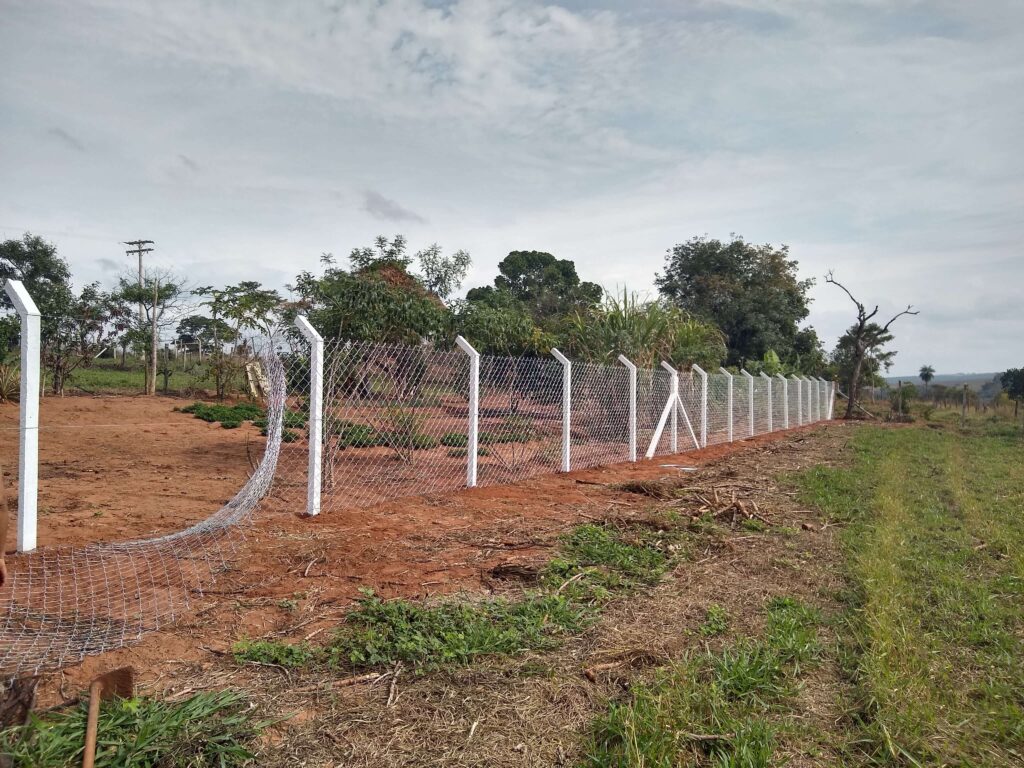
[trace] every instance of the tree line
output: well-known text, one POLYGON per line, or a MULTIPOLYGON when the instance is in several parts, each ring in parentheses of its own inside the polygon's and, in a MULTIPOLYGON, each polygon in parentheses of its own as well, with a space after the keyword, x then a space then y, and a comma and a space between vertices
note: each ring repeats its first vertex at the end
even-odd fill
MULTIPOLYGON (((32 234, 0 243, 0 278, 22 279, 43 314, 43 353, 52 392, 61 393, 69 379, 100 355, 133 353, 146 360, 146 391, 154 394, 161 367, 161 346, 172 340, 179 349, 204 350, 215 358, 236 348, 248 333, 274 337, 301 311, 327 339, 448 346, 460 333, 484 354, 546 356, 554 346, 585 360, 612 363, 620 352, 644 367, 666 360, 681 368, 696 363, 712 371, 723 365, 734 370, 834 377, 842 381, 876 383, 896 354, 885 346, 893 339, 889 329, 861 316, 829 354, 812 326, 806 324, 813 279, 802 279, 787 246, 751 244, 738 235, 725 240, 696 236, 667 250, 654 281, 658 294, 649 298, 622 288, 611 290, 581 278, 574 262, 543 251, 519 250, 507 254, 490 284, 470 289, 463 298, 456 298, 472 262, 464 249, 448 254, 437 244, 412 252, 404 236, 380 237, 370 246, 353 248, 343 264, 330 253, 322 254, 320 270, 300 272, 284 294, 252 280, 226 286, 188 286, 183 278, 165 270, 147 269, 141 277, 127 274, 107 289, 94 282, 75 291, 69 267, 52 243, 32 234)), ((17 318, 0 316, 0 356, 10 355, 18 336, 17 318)))

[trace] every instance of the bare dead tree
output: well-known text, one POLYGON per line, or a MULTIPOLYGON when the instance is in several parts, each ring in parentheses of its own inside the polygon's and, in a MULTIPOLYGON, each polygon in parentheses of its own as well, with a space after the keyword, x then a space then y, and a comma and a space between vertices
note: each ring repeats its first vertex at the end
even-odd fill
POLYGON ((850 298, 857 308, 857 321, 851 329, 853 344, 854 359, 848 385, 848 402, 844 418, 848 419, 852 417, 859 391, 862 367, 865 357, 874 345, 876 336, 887 334, 891 325, 901 316, 919 314, 909 303, 906 309, 893 316, 881 329, 881 334, 869 334, 869 323, 879 312, 878 304, 869 312, 864 304, 856 299, 846 287, 835 279, 831 269, 826 276, 826 282, 837 286, 850 298))

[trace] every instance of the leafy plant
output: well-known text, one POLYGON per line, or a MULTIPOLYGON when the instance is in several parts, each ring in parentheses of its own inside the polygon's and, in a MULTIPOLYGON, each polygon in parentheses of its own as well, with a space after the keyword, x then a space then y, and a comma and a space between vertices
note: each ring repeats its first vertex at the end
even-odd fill
POLYGON ((701 634, 707 637, 719 636, 727 632, 729 625, 729 615, 725 608, 717 604, 710 604, 706 610, 705 620, 699 630, 701 634))
POLYGON ((253 662, 288 667, 296 667, 304 665, 314 658, 315 654, 314 650, 304 643, 293 644, 277 641, 255 640, 242 639, 232 646, 232 654, 237 662, 253 662))
POLYGON ((13 402, 18 401, 20 389, 20 371, 16 366, 6 365, 0 365, 0 403, 5 402, 13 402))
MULTIPOLYGON (((99 722, 100 739, 96 760, 96 768, 236 768, 249 763, 254 757, 251 748, 266 722, 254 722, 242 694, 230 691, 199 693, 180 702, 170 703, 148 698, 116 699, 102 703, 99 722)), ((11 755, 14 765, 38 768, 63 768, 81 763, 87 707, 84 703, 65 713, 32 716, 27 725, 0 731, 0 752, 11 755)))

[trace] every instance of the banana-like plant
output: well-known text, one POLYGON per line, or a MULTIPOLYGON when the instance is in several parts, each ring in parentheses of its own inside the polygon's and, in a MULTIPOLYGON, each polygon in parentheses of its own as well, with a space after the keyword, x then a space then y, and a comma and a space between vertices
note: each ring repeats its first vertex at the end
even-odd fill
POLYGON ((20 371, 16 366, 0 365, 0 403, 7 402, 14 402, 18 400, 20 388, 20 371))
POLYGON ((717 327, 694 317, 680 308, 658 301, 646 300, 623 289, 620 295, 608 295, 601 306, 585 313, 577 313, 568 320, 569 347, 575 355, 589 361, 613 364, 619 354, 623 354, 640 367, 653 369, 663 360, 683 369, 695 363, 707 368, 717 368, 726 355, 725 337, 717 327))

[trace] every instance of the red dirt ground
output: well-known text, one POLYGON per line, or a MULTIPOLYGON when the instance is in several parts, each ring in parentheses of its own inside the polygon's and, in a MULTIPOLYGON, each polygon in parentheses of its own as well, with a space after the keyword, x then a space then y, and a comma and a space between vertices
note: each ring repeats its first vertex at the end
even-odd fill
MULTIPOLYGON (((196 600, 194 621, 149 635, 140 644, 90 659, 60 675, 45 676, 39 703, 53 702, 78 689, 95 673, 124 664, 136 666, 144 683, 172 690, 176 668, 207 664, 240 636, 310 637, 335 625, 362 587, 371 587, 383 597, 424 597, 488 585, 488 571, 498 563, 535 558, 552 546, 552 537, 573 523, 606 517, 617 495, 595 485, 678 474, 680 466, 694 466, 757 445, 786 439, 798 429, 690 453, 557 475, 538 476, 517 485, 480 488, 428 498, 418 496, 304 520, 279 501, 263 506, 247 532, 235 565, 214 590, 196 600), (311 619, 295 625, 295 608, 311 619)), ((261 442, 253 426, 228 431, 171 410, 184 402, 172 399, 70 397, 45 400, 42 407, 40 547, 140 537, 177 530, 214 512, 244 483, 261 442)), ((0 405, 0 457, 10 484, 17 456, 17 408, 0 405)))

